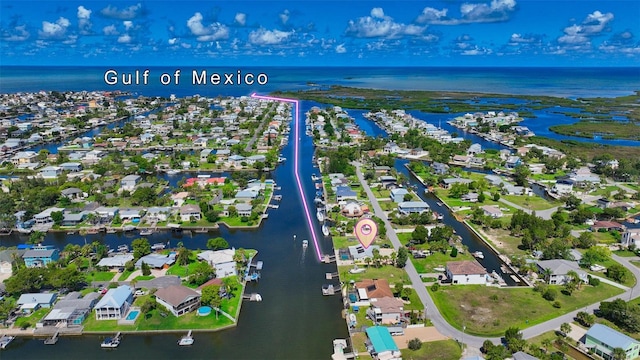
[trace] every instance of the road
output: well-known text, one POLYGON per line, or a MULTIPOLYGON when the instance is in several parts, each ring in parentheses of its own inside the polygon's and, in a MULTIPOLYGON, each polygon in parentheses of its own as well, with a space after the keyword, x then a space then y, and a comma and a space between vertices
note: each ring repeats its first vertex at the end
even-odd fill
MULTIPOLYGON (((466 334, 450 325, 439 312, 411 261, 407 261, 405 268, 413 287, 426 309, 426 314, 440 333, 463 342, 472 348, 479 349, 485 340, 490 340, 495 344, 500 343, 501 338, 487 338, 474 336, 466 334)), ((529 339, 548 331, 557 330, 563 322, 571 323, 579 311, 587 311, 591 313, 600 306, 600 302, 581 308, 561 316, 522 330, 524 339, 529 339)), ((360 163, 354 162, 357 176, 371 202, 375 215, 384 221, 387 235, 390 239, 396 252, 402 245, 392 226, 364 178, 360 163)), ((634 260, 640 261, 640 257, 623 257, 612 255, 613 259, 629 269, 638 281, 633 287, 621 294, 605 300, 610 301, 620 298, 626 301, 640 297, 640 269, 629 261, 634 260)))

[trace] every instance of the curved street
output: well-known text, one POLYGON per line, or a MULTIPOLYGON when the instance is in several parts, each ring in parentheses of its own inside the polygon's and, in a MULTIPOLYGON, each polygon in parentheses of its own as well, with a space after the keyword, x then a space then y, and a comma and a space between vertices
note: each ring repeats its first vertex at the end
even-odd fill
MULTIPOLYGON (((444 335, 465 343, 471 352, 478 351, 486 339, 490 340, 495 344, 500 343, 501 338, 488 338, 469 335, 455 328, 447 322, 439 312, 410 259, 406 264, 405 269, 412 283, 413 287, 426 309, 426 313, 437 330, 444 335)), ((599 309, 599 302, 522 330, 523 336, 526 340, 546 332, 558 329, 562 323, 571 322, 579 311, 586 311, 593 313, 593 309, 599 309)), ((356 168, 356 174, 372 205, 375 215, 384 221, 387 234, 396 250, 403 246, 365 179, 361 170, 361 163, 353 162, 356 168)), ((640 269, 629 261, 634 260, 640 260, 640 257, 621 257, 613 254, 613 259, 629 269, 636 278, 636 284, 628 290, 621 294, 603 301, 611 301, 618 298, 628 301, 635 298, 640 297, 640 285, 638 281, 640 277, 640 269)))

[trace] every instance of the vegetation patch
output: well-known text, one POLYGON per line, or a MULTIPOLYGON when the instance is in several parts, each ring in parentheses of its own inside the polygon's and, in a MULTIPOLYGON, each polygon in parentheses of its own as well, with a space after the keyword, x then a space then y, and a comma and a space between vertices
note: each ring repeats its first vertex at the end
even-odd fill
POLYGON ((405 349, 401 349, 402 356, 404 359, 425 360, 456 360, 461 358, 462 350, 459 344, 454 340, 445 340, 430 342, 423 342, 418 350, 405 349))

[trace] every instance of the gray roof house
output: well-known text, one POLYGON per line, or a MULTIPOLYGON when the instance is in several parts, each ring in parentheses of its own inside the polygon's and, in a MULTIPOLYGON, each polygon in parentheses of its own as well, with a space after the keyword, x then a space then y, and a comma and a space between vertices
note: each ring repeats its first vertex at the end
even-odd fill
POLYGON ((239 216, 244 216, 248 217, 251 216, 252 208, 252 204, 240 203, 236 205, 236 209, 237 211, 239 216))
POLYGON ((176 254, 172 253, 167 255, 165 254, 153 253, 142 257, 135 263, 135 268, 141 268, 143 262, 147 264, 152 268, 156 268, 157 269, 172 265, 176 262, 176 254))
POLYGON ((27 293, 21 295, 16 303, 22 309, 23 307, 27 308, 31 305, 38 305, 33 308, 34 311, 39 307, 46 308, 50 308, 53 304, 57 298, 57 293, 27 293), (24 306, 27 305, 27 307, 24 306))
POLYGON ((344 201, 349 199, 356 200, 357 198, 357 193, 354 191, 348 186, 338 186, 336 189, 336 198, 338 202, 344 201))
POLYGON ((120 319, 124 317, 133 301, 133 295, 132 288, 127 285, 121 285, 114 289, 109 289, 95 307, 96 319, 99 320, 107 320, 120 319))
POLYGON ((396 203, 399 203, 404 201, 404 196, 410 193, 404 188, 395 188, 397 189, 392 189, 390 192, 390 196, 392 200, 396 203))
POLYGON ((551 273, 548 280, 548 284, 564 284, 567 280, 567 273, 571 271, 575 271, 583 282, 588 282, 587 274, 582 270, 580 268, 576 262, 562 259, 554 259, 552 260, 543 260, 536 263, 541 274, 544 274, 545 270, 549 269, 551 273))
POLYGON ((402 214, 407 215, 413 213, 421 213, 429 210, 429 206, 426 202, 420 201, 411 201, 407 202, 402 202, 398 204, 398 211, 402 214))

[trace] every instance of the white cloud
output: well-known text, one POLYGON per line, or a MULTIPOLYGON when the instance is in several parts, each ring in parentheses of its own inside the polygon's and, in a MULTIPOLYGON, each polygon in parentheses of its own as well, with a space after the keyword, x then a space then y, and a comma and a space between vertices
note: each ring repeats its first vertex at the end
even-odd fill
POLYGON ((262 28, 252 31, 249 35, 249 42, 256 45, 272 45, 279 44, 287 40, 293 33, 293 31, 289 32, 282 31, 278 30, 269 30, 262 28))
POLYGON ((106 17, 125 20, 126 19, 133 19, 142 13, 143 8, 141 3, 130 6, 121 10, 114 6, 109 5, 105 8, 101 10, 101 14, 106 17))
POLYGON ((176 38, 170 38, 172 39, 168 39, 168 44, 171 45, 175 45, 178 41, 178 39, 176 38))
POLYGON ((384 12, 382 8, 375 8, 371 10, 371 16, 362 17, 355 20, 350 20, 346 32, 349 35, 361 38, 398 38, 407 35, 411 35, 416 36, 422 34, 426 28, 425 26, 409 25, 394 22, 392 18, 384 15, 384 12))
POLYGON ((81 34, 90 34, 92 25, 90 18, 92 11, 88 9, 81 5, 77 9, 78 27, 81 34))
POLYGON ((112 25, 105 26, 103 29, 103 34, 108 36, 111 35, 119 35, 119 33, 115 25, 112 24, 112 25))
POLYGON ((192 34, 196 36, 198 41, 214 41, 222 39, 227 39, 229 35, 229 30, 227 26, 218 22, 213 23, 207 26, 202 24, 203 17, 201 13, 197 12, 187 21, 187 26, 188 26, 192 34))
POLYGON ((118 43, 128 44, 132 42, 133 39, 132 38, 129 34, 124 34, 120 36, 119 36, 117 40, 118 43))
POLYGON ((280 12, 279 17, 283 25, 286 25, 290 17, 290 13, 288 9, 285 9, 281 14, 280 12))
POLYGON ((6 30, 8 31, 3 30, 1 31, 2 37, 0 38, 4 41, 16 42, 26 40, 30 37, 30 33, 26 29, 26 25, 15 26, 12 30, 6 30))
POLYGON ((125 28, 125 32, 126 31, 130 29, 133 28, 133 23, 134 22, 126 20, 128 21, 123 21, 123 24, 125 28))
POLYGON ((373 8, 370 13, 371 17, 381 19, 385 18, 384 17, 384 12, 382 8, 376 7, 378 8, 373 8))
POLYGON ((65 37, 67 29, 70 25, 69 20, 61 16, 55 23, 53 23, 46 21, 42 21, 42 28, 39 32, 40 37, 50 39, 61 39, 65 37))
POLYGON ((591 46, 591 37, 598 36, 605 30, 607 25, 614 17, 612 13, 603 13, 597 10, 590 14, 579 24, 574 24, 563 29, 564 34, 556 39, 558 43, 564 46, 568 46, 575 50, 585 50, 591 46))
POLYGON ((585 34, 597 34, 603 31, 606 26, 614 17, 613 13, 608 13, 604 14, 601 12, 596 10, 591 14, 588 15, 586 19, 582 23, 583 27, 582 29, 585 34))
POLYGON ((236 19, 234 19, 237 24, 241 26, 245 26, 246 22, 246 14, 244 13, 236 13, 235 18, 236 19))
POLYGON ((337 53, 342 54, 347 52, 347 50, 344 45, 345 44, 340 44, 335 47, 336 54, 337 53))
POLYGON ((438 20, 446 17, 448 9, 437 10, 437 9, 429 7, 425 7, 420 15, 417 17, 416 22, 424 24, 438 20))

